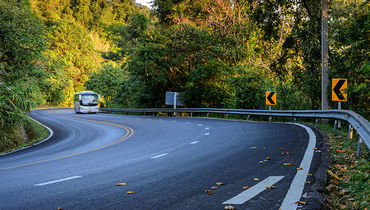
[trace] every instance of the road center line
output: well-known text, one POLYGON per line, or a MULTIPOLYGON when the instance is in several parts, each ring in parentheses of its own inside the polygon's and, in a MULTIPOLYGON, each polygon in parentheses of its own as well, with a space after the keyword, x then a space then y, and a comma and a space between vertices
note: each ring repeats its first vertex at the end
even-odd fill
POLYGON ((276 183, 281 180, 285 176, 269 176, 269 177, 262 181, 258 183, 252 187, 242 192, 236 196, 224 202, 223 204, 231 204, 235 205, 238 204, 242 204, 251 199, 252 198, 267 189, 265 188, 276 183))
POLYGON ((205 133, 206 134, 203 134, 207 136, 211 134, 209 133, 205 133))
POLYGON ((200 142, 198 141, 194 141, 190 143, 190 144, 194 145, 192 144, 196 144, 200 142))
POLYGON ((158 155, 150 158, 155 159, 162 157, 163 157, 169 154, 170 153, 166 153, 158 155))
POLYGON ((70 177, 57 180, 46 182, 38 184, 33 185, 35 186, 42 186, 52 184, 61 182, 70 180, 80 178, 83 176, 72 176, 74 177, 70 177))
POLYGON ((298 204, 295 202, 299 201, 302 195, 306 179, 309 171, 313 156, 314 152, 314 148, 316 144, 316 137, 314 132, 308 127, 304 125, 293 123, 295 125, 302 127, 308 132, 309 136, 309 142, 305 152, 304 156, 300 165, 299 168, 302 168, 302 170, 298 170, 295 176, 285 197, 282 203, 280 208, 286 210, 293 210, 297 209, 298 204))

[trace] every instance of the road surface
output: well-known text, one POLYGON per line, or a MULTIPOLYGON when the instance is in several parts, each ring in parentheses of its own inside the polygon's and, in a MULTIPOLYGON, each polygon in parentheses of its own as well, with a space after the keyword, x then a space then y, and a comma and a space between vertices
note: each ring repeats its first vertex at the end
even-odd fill
POLYGON ((316 151, 317 144, 322 144, 322 138, 319 133, 301 125, 286 123, 252 122, 194 118, 162 117, 102 114, 76 114, 70 109, 56 109, 52 110, 34 110, 29 115, 53 130, 53 135, 49 140, 38 145, 0 157, 0 209, 55 209, 59 207, 65 209, 223 209, 227 206, 233 206, 237 209, 295 209, 301 206, 296 201, 303 200, 316 177, 321 155, 316 151), (119 182, 123 186, 116 186, 119 182), (305 166, 300 170, 296 169, 305 166))

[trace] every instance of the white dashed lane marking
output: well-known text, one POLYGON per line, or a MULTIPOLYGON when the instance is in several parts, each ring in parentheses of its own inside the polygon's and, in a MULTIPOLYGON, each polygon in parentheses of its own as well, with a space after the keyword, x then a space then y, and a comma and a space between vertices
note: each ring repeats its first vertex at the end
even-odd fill
POLYGON ((169 154, 170 153, 165 153, 161 154, 150 158, 155 159, 160 158, 165 156, 169 154))
POLYGON ((56 180, 42 183, 36 184, 34 185, 37 186, 42 186, 52 184, 66 181, 79 178, 83 177, 81 176, 72 176, 74 177, 70 177, 56 180))

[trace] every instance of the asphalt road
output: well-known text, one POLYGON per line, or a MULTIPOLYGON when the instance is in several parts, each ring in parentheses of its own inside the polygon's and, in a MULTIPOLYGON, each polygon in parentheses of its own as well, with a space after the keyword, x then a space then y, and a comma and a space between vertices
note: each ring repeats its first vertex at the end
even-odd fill
MULTIPOLYGON (((310 146, 311 140, 307 129, 299 125, 284 123, 250 122, 194 118, 135 116, 104 114, 76 114, 69 109, 31 111, 30 116, 51 128, 55 134, 47 141, 30 148, 6 155, 0 156, 0 209, 56 209, 60 207, 64 209, 221 209, 232 204, 237 209, 279 209, 289 194, 293 194, 293 201, 305 200, 300 196, 311 190, 307 181, 314 183, 320 163, 320 153, 316 153, 310 146), (301 170, 297 170, 303 163, 308 153, 314 155, 313 161, 309 160, 308 166, 301 170), (306 180, 306 185, 303 191, 299 192, 299 185, 303 186, 306 180), (296 178, 299 173, 303 174, 304 180, 296 178), (272 184, 276 189, 265 189, 272 184), (117 183, 127 183, 123 186, 116 186, 117 183), (235 199, 242 203, 234 205, 235 199), (220 181, 224 185, 216 185, 220 181), (282 154, 289 151, 290 155, 282 154), (283 165, 289 162, 293 165, 283 165), (294 178, 297 184, 292 184, 294 178), (241 192, 245 193, 236 198, 241 192), (130 190, 134 194, 127 194, 130 190)), ((318 143, 322 144, 320 135, 315 130, 316 142, 311 146, 316 147, 318 143)), ((289 205, 302 208, 291 200, 289 205)))

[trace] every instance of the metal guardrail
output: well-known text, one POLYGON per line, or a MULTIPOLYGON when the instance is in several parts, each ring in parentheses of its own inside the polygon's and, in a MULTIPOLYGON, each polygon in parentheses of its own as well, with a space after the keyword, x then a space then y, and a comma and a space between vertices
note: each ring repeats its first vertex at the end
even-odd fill
POLYGON ((109 112, 145 113, 159 113, 157 112, 168 113, 176 112, 183 113, 191 113, 191 117, 193 113, 207 113, 207 117, 209 113, 228 114, 250 115, 265 116, 291 117, 296 118, 296 117, 305 118, 317 118, 334 119, 347 121, 349 124, 349 133, 352 127, 357 131, 360 137, 356 156, 359 157, 362 144, 363 140, 368 148, 370 148, 370 125, 369 121, 364 118, 360 115, 352 111, 348 110, 261 110, 239 109, 232 109, 210 108, 179 108, 175 109, 169 108, 159 108, 137 109, 130 109, 108 108, 101 108, 100 111, 109 112))

